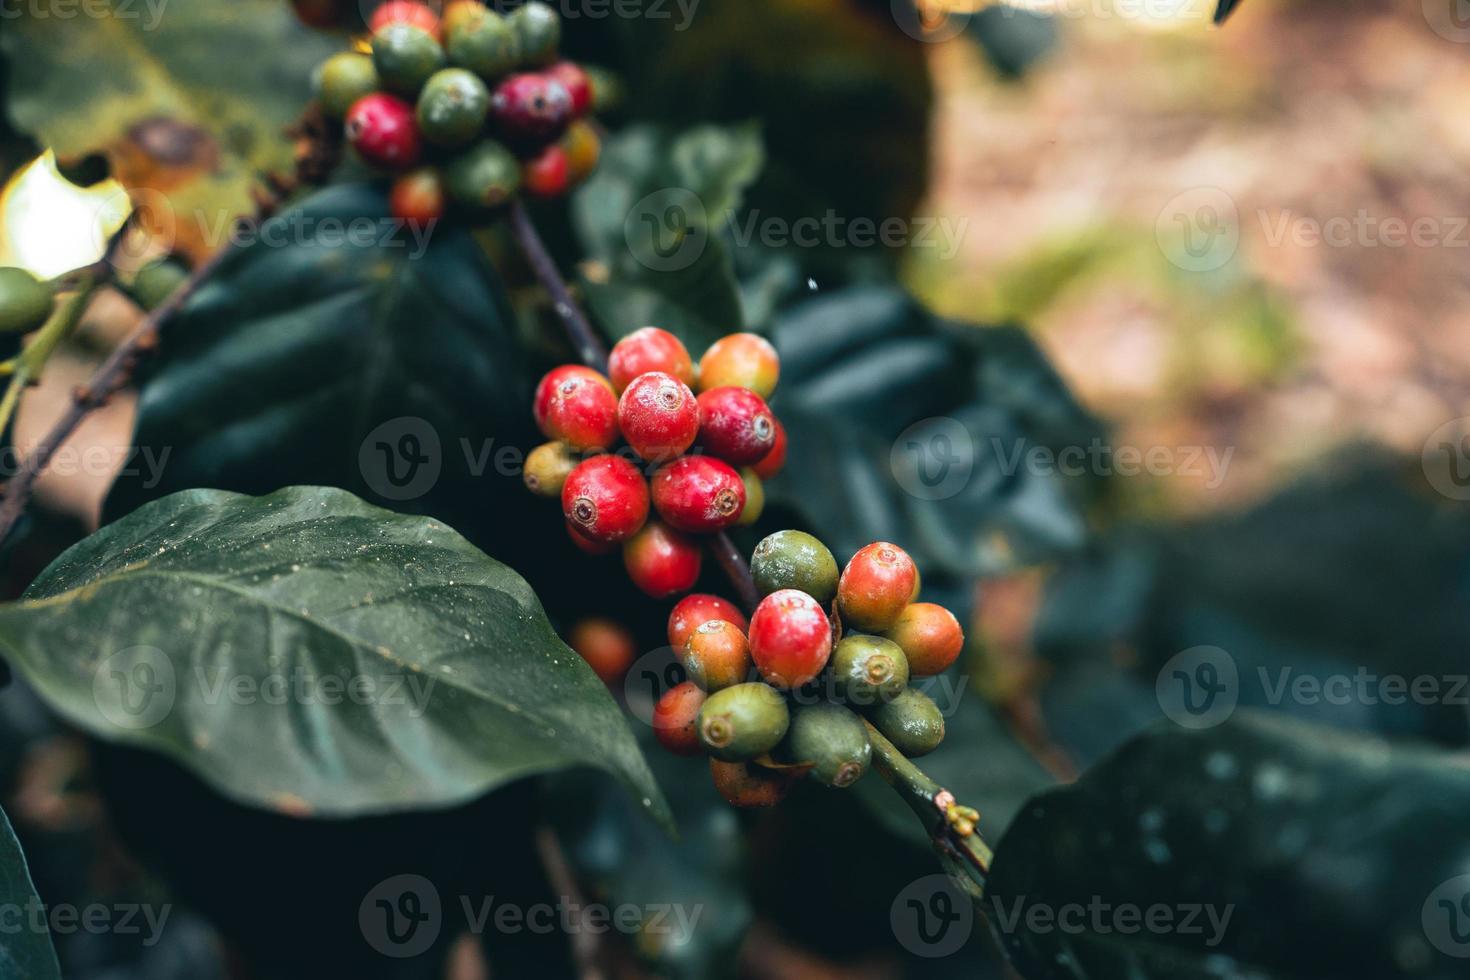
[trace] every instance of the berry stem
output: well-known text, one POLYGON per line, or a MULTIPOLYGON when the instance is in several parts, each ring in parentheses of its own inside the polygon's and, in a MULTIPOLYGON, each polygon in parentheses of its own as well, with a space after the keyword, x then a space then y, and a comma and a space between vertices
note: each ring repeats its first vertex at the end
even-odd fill
POLYGON ((512 233, 538 280, 551 296, 554 308, 577 351, 579 359, 586 365, 606 374, 608 367, 608 350, 576 302, 536 230, 520 198, 513 198, 509 206, 509 216, 512 233))
MULTIPOLYGON (((77 289, 30 340, 15 360, 14 369, 0 405, 0 435, 8 430, 22 391, 39 378, 50 356, 63 340, 74 332, 92 296, 100 284, 100 274, 87 273, 76 281, 77 289)), ((0 532, 0 541, 5 536, 0 532)))

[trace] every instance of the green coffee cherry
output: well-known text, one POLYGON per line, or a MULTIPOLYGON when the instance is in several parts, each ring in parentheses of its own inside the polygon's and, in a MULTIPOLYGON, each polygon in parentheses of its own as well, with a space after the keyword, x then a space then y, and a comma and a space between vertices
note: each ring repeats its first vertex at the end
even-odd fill
POLYGON ((417 121, 423 137, 430 142, 443 146, 459 146, 473 140, 482 130, 490 105, 490 93, 484 82, 472 72, 461 68, 447 68, 437 72, 426 82, 417 102, 417 121))
POLYGON ((450 197, 463 205, 481 209, 493 209, 505 204, 516 191, 520 183, 520 165, 512 153, 501 144, 493 140, 486 139, 470 147, 448 164, 445 174, 450 197))
POLYGON ((722 689, 711 694, 700 710, 697 727, 700 742, 713 757, 725 761, 745 761, 759 757, 774 748, 786 734, 790 720, 789 710, 785 701, 776 690, 763 683, 743 683, 722 689))
POLYGON ((25 269, 11 267, 0 268, 0 333, 28 332, 41 327, 51 315, 55 304, 55 298, 50 288, 25 269))
POLYGON ((377 72, 372 57, 366 54, 351 52, 342 52, 332 56, 320 65, 315 74, 314 81, 316 96, 324 111, 330 118, 343 119, 349 108, 360 98, 377 90, 380 86, 377 72))
POLYGON ((784 745, 786 753, 794 763, 811 764, 810 777, 825 785, 835 787, 848 787, 865 773, 870 760, 871 748, 866 729, 861 719, 846 707, 830 704, 816 704, 797 709, 792 717, 788 734, 784 745))
POLYGON ((907 660, 901 648, 894 641, 881 637, 854 634, 846 637, 838 644, 831 658, 833 677, 839 691, 851 705, 859 707, 875 706, 892 700, 905 690, 910 674, 907 660))
POLYGON ((151 311, 163 303, 189 277, 189 270, 179 261, 170 257, 151 262, 138 271, 129 290, 132 296, 143 309, 151 311))
POLYGON ((457 20, 449 29, 446 41, 446 48, 449 60, 453 64, 471 71, 487 81, 494 81, 515 69, 520 61, 520 38, 511 22, 487 7, 464 14, 464 20, 457 20))
POLYGON ((944 719, 937 706, 927 695, 915 689, 907 689, 891 701, 870 711, 870 718, 875 727, 907 757, 918 757, 926 754, 938 746, 944 738, 944 719))
POLYGON ((403 95, 413 96, 435 72, 444 66, 445 56, 442 48, 432 35, 418 26, 402 22, 388 23, 372 36, 372 60, 383 89, 403 95))
POLYGON ((752 555, 751 569, 757 588, 763 596, 782 589, 796 589, 806 593, 825 606, 836 596, 839 577, 839 568, 830 550, 814 536, 797 530, 782 530, 767 536, 756 547, 752 555))
POLYGON ((531 0, 511 14, 511 22, 518 39, 522 64, 544 66, 555 59, 560 39, 561 27, 559 15, 551 6, 538 0, 531 0))

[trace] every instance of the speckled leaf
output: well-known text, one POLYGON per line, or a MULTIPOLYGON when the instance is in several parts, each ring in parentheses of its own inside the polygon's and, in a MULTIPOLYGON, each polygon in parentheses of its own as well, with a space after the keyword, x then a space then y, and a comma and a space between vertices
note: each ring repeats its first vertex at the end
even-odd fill
POLYGON ((60 980, 60 971, 50 934, 43 920, 37 929, 29 910, 40 907, 25 857, 6 814, 0 810, 0 905, 11 912, 10 927, 0 931, 0 980, 60 980))
POLYGON ((667 808, 617 708, 589 667, 555 637, 537 599, 522 578, 437 521, 380 510, 339 489, 294 487, 261 497, 191 489, 147 505, 74 546, 43 572, 21 601, 0 607, 0 647, 50 704, 69 720, 101 736, 169 754, 235 799, 294 812, 338 816, 448 805, 524 775, 576 766, 594 766, 617 775, 652 814, 667 822, 667 808))

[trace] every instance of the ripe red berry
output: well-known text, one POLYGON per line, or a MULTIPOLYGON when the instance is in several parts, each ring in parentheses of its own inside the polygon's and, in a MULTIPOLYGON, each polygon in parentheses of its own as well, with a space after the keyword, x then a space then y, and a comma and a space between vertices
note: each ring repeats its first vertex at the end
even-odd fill
POLYGON ((571 100, 571 109, 573 116, 579 118, 587 114, 591 109, 593 95, 591 78, 582 67, 572 61, 560 61, 546 68, 542 73, 565 86, 571 100))
POLYGON ((909 663, 911 676, 927 676, 942 673, 957 659, 964 646, 963 632, 957 619, 948 609, 933 603, 912 602, 905 608, 885 635, 902 649, 909 663))
POLYGON ((702 549, 697 541, 656 521, 651 521, 623 544, 624 565, 631 579, 640 590, 656 599, 688 591, 698 579, 702 564, 702 549))
POLYGON ((706 622, 719 620, 731 623, 743 632, 748 628, 748 620, 734 604, 716 595, 700 593, 687 596, 679 601, 671 612, 668 623, 668 637, 670 645, 677 649, 684 647, 693 631, 706 622))
POLYGON ((678 755, 688 756, 699 755, 704 751, 697 734, 697 723, 699 712, 706 699, 706 693, 692 682, 686 681, 668 690, 657 700, 652 713, 652 723, 656 739, 668 750, 678 755))
POLYGON ((733 525, 740 518, 745 502, 745 488, 739 474, 728 463, 706 456, 683 456, 660 468, 652 478, 652 493, 654 506, 663 519, 679 530, 698 533, 712 533, 733 525))
POLYGON ((538 386, 535 403, 541 429, 550 438, 560 440, 577 450, 608 449, 618 438, 617 418, 618 410, 617 400, 606 380, 595 373, 570 373, 556 369, 546 375, 538 386), (543 398, 542 386, 547 388, 543 398))
POLYGON ((522 164, 522 187, 531 195, 546 199, 555 198, 564 194, 570 185, 570 170, 566 150, 560 144, 550 144, 534 157, 522 164))
POLYGON ((375 10, 368 23, 369 33, 375 33, 389 24, 398 23, 406 23, 418 27, 438 40, 442 40, 440 19, 432 9, 422 3, 411 0, 388 0, 375 10))
POLYGON ((827 615, 811 596, 794 589, 783 589, 771 594, 761 601, 750 621, 749 638, 751 655, 763 678, 772 685, 784 688, 798 687, 816 677, 826 665, 832 651, 832 627, 827 615))
POLYGON ((568 476, 562 491, 563 516, 586 537, 601 542, 626 540, 642 528, 647 520, 649 505, 648 487, 642 475, 631 462, 619 456, 599 455, 580 463, 568 476))
POLYGON ((587 554, 597 556, 609 554, 618 547, 617 542, 607 542, 594 540, 586 536, 571 522, 565 524, 569 537, 578 548, 587 554))
POLYGON ((692 387, 694 380, 693 363, 687 349, 674 334, 656 327, 649 326, 641 328, 624 337, 614 345, 609 356, 608 376, 615 389, 621 393, 637 377, 648 372, 660 372, 667 374, 692 387))
POLYGON ((570 377, 585 377, 595 380, 611 389, 611 386, 603 375, 590 368, 575 364, 567 364, 553 369, 543 376, 536 389, 533 399, 533 413, 537 426, 544 428, 546 417, 553 398, 559 386, 570 377))
POLYGON ((572 119, 572 99, 565 86, 559 81, 538 73, 522 73, 509 76, 497 86, 492 98, 491 116, 497 131, 507 140, 523 145, 539 145, 558 138, 572 119))
POLYGON ((387 93, 376 92, 363 97, 353 104, 345 117, 344 130, 346 138, 366 163, 392 170, 406 170, 414 166, 421 156, 422 144, 415 116, 414 106, 408 101, 387 93))
POLYGON ((624 437, 637 454, 648 461, 663 461, 677 458, 692 445, 699 430, 700 412, 697 400, 687 385, 670 375, 655 371, 640 375, 627 386, 617 404, 617 421, 624 437))
POLYGON ((624 676, 636 657, 636 646, 633 636, 624 626, 607 619, 593 617, 579 621, 568 633, 567 644, 585 661, 605 684, 613 685, 624 676))
POLYGON ((429 166, 405 174, 396 179, 392 186, 389 197, 390 212, 394 217, 420 227, 426 226, 444 216, 446 201, 444 184, 438 170, 429 166))
POLYGON ((750 680, 751 661, 747 639, 742 629, 727 621, 713 620, 703 624, 691 633, 685 645, 678 652, 679 659, 691 679, 705 691, 715 691, 750 680))
POLYGON ((701 446, 710 453, 736 466, 752 464, 764 458, 774 445, 775 435, 774 419, 763 398, 746 388, 727 386, 704 391, 698 398, 700 418, 698 440, 701 446))
POLYGON ((848 563, 839 580, 838 601, 844 625, 867 632, 882 632, 892 627, 910 601, 914 592, 917 570, 911 558, 902 548, 887 542, 875 542, 860 549, 848 563))
POLYGON ((784 427, 779 420, 774 418, 775 435, 774 442, 769 452, 761 460, 754 464, 753 468, 757 476, 764 480, 769 480, 779 472, 784 466, 787 454, 787 436, 784 427))
POLYGON ((747 388, 768 399, 775 389, 779 376, 779 358, 773 346, 758 334, 738 333, 721 338, 707 350, 701 361, 699 378, 701 391, 727 386, 734 386, 747 388))
POLYGON ((710 763, 712 779, 717 790, 726 801, 735 807, 750 808, 774 806, 784 798, 802 770, 791 769, 770 769, 750 762, 727 762, 711 758, 710 763))

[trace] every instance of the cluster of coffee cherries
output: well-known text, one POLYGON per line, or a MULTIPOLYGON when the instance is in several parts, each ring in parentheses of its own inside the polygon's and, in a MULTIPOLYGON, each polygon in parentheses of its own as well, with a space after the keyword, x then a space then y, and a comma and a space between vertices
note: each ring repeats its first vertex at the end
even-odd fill
POLYGON ((655 736, 668 749, 680 755, 708 754, 714 782, 725 799, 738 806, 763 806, 777 803, 802 773, 830 787, 848 787, 866 772, 873 751, 865 719, 905 756, 916 757, 932 751, 944 738, 944 717, 934 701, 909 683, 911 679, 941 673, 959 657, 965 639, 956 617, 941 605, 916 601, 921 583, 914 562, 902 548, 887 542, 870 543, 855 554, 840 574, 832 552, 812 534, 786 529, 762 539, 752 555, 751 572, 762 599, 748 621, 734 605, 716 596, 696 594, 679 601, 669 618, 668 637, 689 679, 667 690, 653 708, 655 736))
POLYGON ((600 137, 587 117, 594 105, 594 87, 588 72, 573 62, 557 59, 561 20, 551 5, 531 0, 505 17, 479 0, 451 0, 441 18, 429 5, 411 0, 390 0, 377 8, 370 21, 370 53, 342 52, 322 63, 316 76, 318 102, 329 117, 343 121, 345 137, 367 164, 396 174, 389 205, 396 217, 423 223, 443 216, 450 200, 476 215, 491 213, 520 190, 534 197, 559 197, 594 170, 600 151, 600 137))
POLYGON ((536 423, 550 440, 528 454, 523 480, 534 493, 560 499, 571 538, 588 553, 605 553, 620 546, 630 579, 645 593, 658 599, 690 591, 701 572, 703 549, 698 537, 757 520, 764 504, 763 482, 782 468, 786 451, 784 431, 766 403, 780 375, 777 353, 767 340, 749 332, 727 335, 710 346, 696 368, 687 349, 674 335, 656 327, 644 327, 619 340, 610 353, 607 376, 582 365, 565 365, 548 372, 537 385, 533 408, 536 423))

